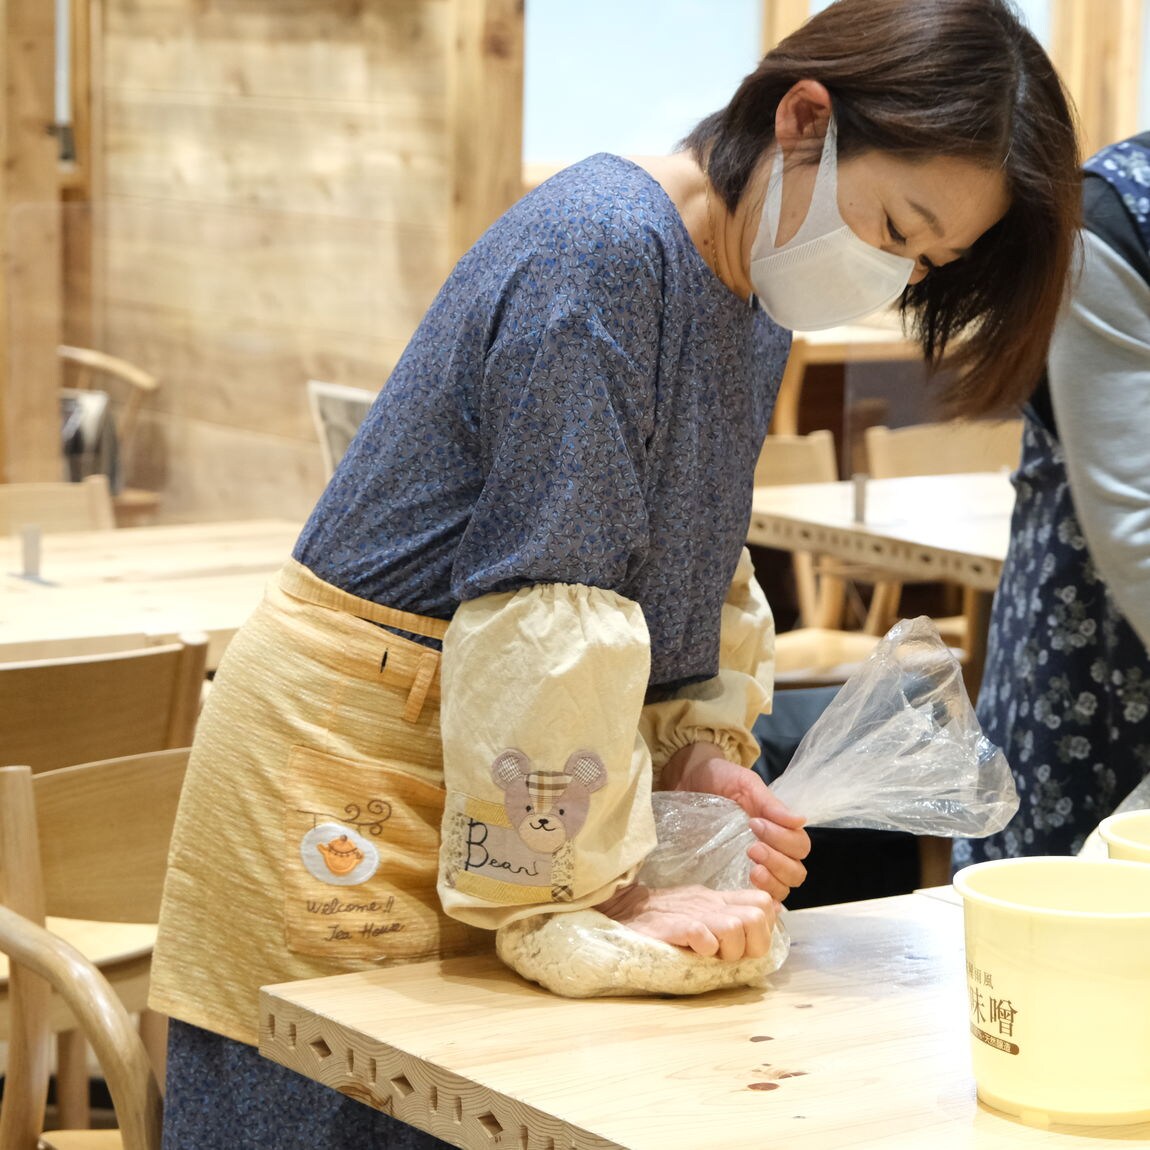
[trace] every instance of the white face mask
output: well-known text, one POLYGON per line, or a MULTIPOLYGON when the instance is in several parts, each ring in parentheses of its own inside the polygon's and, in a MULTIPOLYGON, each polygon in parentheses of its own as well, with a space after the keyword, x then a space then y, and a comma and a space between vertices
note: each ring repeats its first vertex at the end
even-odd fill
POLYGON ((783 164, 782 148, 777 146, 758 232, 752 246, 750 276, 756 297, 770 317, 782 326, 794 330, 816 330, 844 324, 882 308, 897 299, 905 289, 916 261, 880 250, 859 238, 843 220, 838 208, 836 134, 833 116, 828 125, 810 204, 797 234, 779 248, 775 246, 781 208, 783 164))

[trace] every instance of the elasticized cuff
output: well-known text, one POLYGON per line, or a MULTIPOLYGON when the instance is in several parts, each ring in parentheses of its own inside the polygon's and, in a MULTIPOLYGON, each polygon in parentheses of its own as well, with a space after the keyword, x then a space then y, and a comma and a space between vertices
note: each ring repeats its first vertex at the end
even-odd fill
POLYGON ((684 689, 675 698, 645 706, 640 720, 640 732, 651 754, 656 790, 663 767, 670 757, 685 746, 702 742, 714 743, 721 748, 726 758, 747 767, 752 766, 759 756, 759 746, 752 733, 753 723, 769 705, 770 695, 754 676, 731 670, 722 670, 714 679, 684 689))

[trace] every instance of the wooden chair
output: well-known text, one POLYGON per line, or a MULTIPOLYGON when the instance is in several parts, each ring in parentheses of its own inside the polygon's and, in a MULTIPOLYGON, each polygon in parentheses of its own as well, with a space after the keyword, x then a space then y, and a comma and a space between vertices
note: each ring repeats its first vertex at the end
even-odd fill
MULTIPOLYGON (((875 479, 920 475, 957 474, 982 471, 1013 470, 1020 461, 1023 420, 956 421, 927 423, 895 429, 880 425, 867 428, 864 435, 868 474, 875 479)), ((876 581, 864 631, 878 635, 884 634, 899 616, 902 582, 887 579, 876 581)), ((952 646, 965 648, 970 592, 964 591, 962 614, 939 617, 935 621, 944 639, 952 646)))
POLYGON ((119 1146, 127 1150, 159 1148, 160 1105, 155 1060, 131 1025, 130 1014, 144 1009, 150 956, 170 838, 189 753, 183 748, 80 765, 36 774, 27 766, 0 767, 0 949, 13 959, 2 1011, 9 1044, 8 1077, 0 1110, 0 1147, 33 1149, 44 1123, 51 1035, 77 1028, 91 1042, 110 1090, 123 1140, 111 1141, 105 1131, 46 1135, 43 1142, 59 1150, 119 1146), (120 935, 129 929, 141 936, 132 954, 123 953, 120 935), (28 976, 31 971, 49 980, 53 992, 28 976))
MULTIPOLYGON (((141 408, 145 398, 157 390, 159 383, 155 376, 127 360, 93 349, 62 345, 57 348, 58 358, 73 366, 68 379, 80 391, 93 390, 94 376, 98 375, 103 386, 111 385, 118 393, 109 397, 118 413, 114 423, 119 451, 124 458, 131 459, 141 408)), ((112 496, 116 522, 121 526, 134 526, 153 518, 160 503, 160 492, 125 485, 112 496)))
POLYGON ((198 712, 207 654, 207 636, 183 635, 180 642, 103 653, 0 663, 0 746, 5 761, 27 763, 37 772, 92 760, 190 745, 198 712))
POLYGON ((142 632, 126 632, 115 634, 98 634, 87 636, 61 637, 7 642, 0 638, 0 664, 48 660, 135 650, 164 644, 162 638, 142 632))
MULTIPOLYGON (((147 753, 190 746, 199 709, 207 650, 206 635, 184 636, 182 642, 109 653, 0 664, 0 744, 5 761, 26 764, 37 773, 95 760, 147 753)), ((146 981, 132 964, 141 958, 146 968, 154 938, 154 926, 138 925, 109 931, 105 924, 96 924, 100 953, 79 948, 102 962, 124 961, 124 976, 134 988, 133 1009, 141 1011, 141 1030, 158 1066, 163 1061, 163 1021, 144 1010, 146 981)), ((58 1087, 61 1109, 70 1125, 84 1125, 87 1120, 87 1078, 84 1043, 60 1025, 58 1087)), ((4 1034, 7 1019, 0 987, 0 1039, 4 1034)), ((115 825, 118 837, 124 820, 115 817, 100 829, 115 825)), ((144 917, 135 923, 155 922, 144 917)))
POLYGON ((0 952, 9 956, 13 964, 13 998, 19 995, 20 1024, 13 1028, 8 1045, 7 1071, 0 1106, 0 1145, 19 1150, 161 1150, 162 1105, 159 1085, 140 1036, 133 1030, 130 1015, 98 969, 70 944, 29 920, 0 905, 0 952), (31 976, 44 981, 65 1002, 96 1053, 112 1099, 119 1130, 43 1131, 50 1033, 47 1019, 36 999, 46 997, 21 987, 31 976))
POLYGON ((116 524, 113 502, 107 479, 104 475, 93 475, 80 482, 9 483, 0 485, 0 534, 11 535, 24 527, 37 526, 44 533, 107 530, 115 529, 116 524))
POLYGON ((874 478, 937 474, 957 474, 982 471, 1013 470, 1020 461, 1023 420, 1014 419, 1004 421, 990 420, 937 422, 892 429, 885 426, 870 426, 864 433, 868 472, 874 478))
MULTIPOLYGON (((776 635, 776 684, 781 687, 820 686, 844 682, 870 654, 878 641, 878 637, 833 626, 842 616, 845 591, 844 566, 804 552, 795 554, 793 561, 802 626, 776 635)), ((818 430, 805 435, 767 435, 756 468, 756 485, 800 484, 837 481, 838 475, 833 436, 828 430, 818 430)))
POLYGON ((370 390, 312 379, 306 382, 309 408, 319 440, 326 478, 330 478, 378 394, 370 390))

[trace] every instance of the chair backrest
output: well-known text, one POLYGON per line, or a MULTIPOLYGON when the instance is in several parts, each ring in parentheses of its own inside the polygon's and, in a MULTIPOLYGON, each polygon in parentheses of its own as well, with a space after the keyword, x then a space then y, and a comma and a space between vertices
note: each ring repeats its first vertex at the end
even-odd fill
POLYGON ((189 753, 187 747, 73 766, 34 775, 28 766, 0 766, 0 948, 11 960, 8 991, 10 1012, 8 1076, 0 1109, 0 1146, 33 1148, 44 1123, 51 1029, 46 987, 27 977, 29 970, 47 979, 68 1005, 95 1052, 110 1090, 125 1150, 155 1150, 159 1145, 159 1093, 147 1054, 127 1012, 100 972, 67 943, 42 929, 45 914, 111 922, 154 921, 157 916, 170 838, 189 753))
POLYGON ((77 483, 63 481, 59 482, 0 484, 0 534, 11 534, 26 526, 37 526, 44 533, 80 531, 110 530, 115 528, 113 503, 107 477, 97 473, 77 483))
POLYGON ((0 767, 0 890, 0 901, 35 921, 50 916, 106 922, 153 922, 157 921, 170 839, 189 755, 187 746, 70 766, 38 773, 23 765, 0 767))
POLYGON ((23 763, 40 772, 77 763, 191 745, 205 674, 208 640, 203 634, 181 636, 180 642, 127 651, 0 664, 0 747, 6 762, 23 763))
POLYGON ((309 407, 318 436, 326 477, 330 478, 378 394, 370 390, 312 379, 307 381, 307 392, 309 407))
POLYGON ((133 439, 141 404, 145 396, 158 388, 159 382, 155 376, 127 360, 93 349, 62 345, 57 348, 59 359, 76 366, 75 381, 80 390, 91 387, 91 373, 98 372, 103 377, 121 381, 125 386, 125 396, 120 405, 120 413, 116 421, 117 435, 121 449, 128 450, 133 439))
POLYGON ((952 474, 983 471, 1012 470, 1018 466, 1021 452, 1022 419, 1003 421, 991 420, 935 422, 894 429, 880 425, 867 428, 865 434, 868 473, 875 478, 936 474, 952 474))
POLYGON ((163 638, 142 632, 129 632, 22 640, 7 642, 0 630, 0 667, 7 663, 27 662, 134 650, 163 644, 163 638))
POLYGON ((764 441, 756 467, 755 484, 761 486, 769 486, 836 481, 838 474, 833 434, 827 429, 813 431, 806 435, 789 435, 769 434, 764 441))

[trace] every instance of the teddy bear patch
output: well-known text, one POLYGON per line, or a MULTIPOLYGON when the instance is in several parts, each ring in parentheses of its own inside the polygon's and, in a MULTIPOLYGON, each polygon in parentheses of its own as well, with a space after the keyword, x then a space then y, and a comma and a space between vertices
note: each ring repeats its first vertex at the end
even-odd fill
POLYGON ((503 805, 468 800, 455 828, 454 864, 449 868, 448 881, 459 889, 501 902, 567 901, 573 897, 574 857, 572 842, 586 821, 593 793, 605 785, 608 771, 596 753, 580 749, 571 755, 561 771, 539 770, 522 751, 511 749, 501 752, 492 763, 491 778, 503 792, 503 805))

